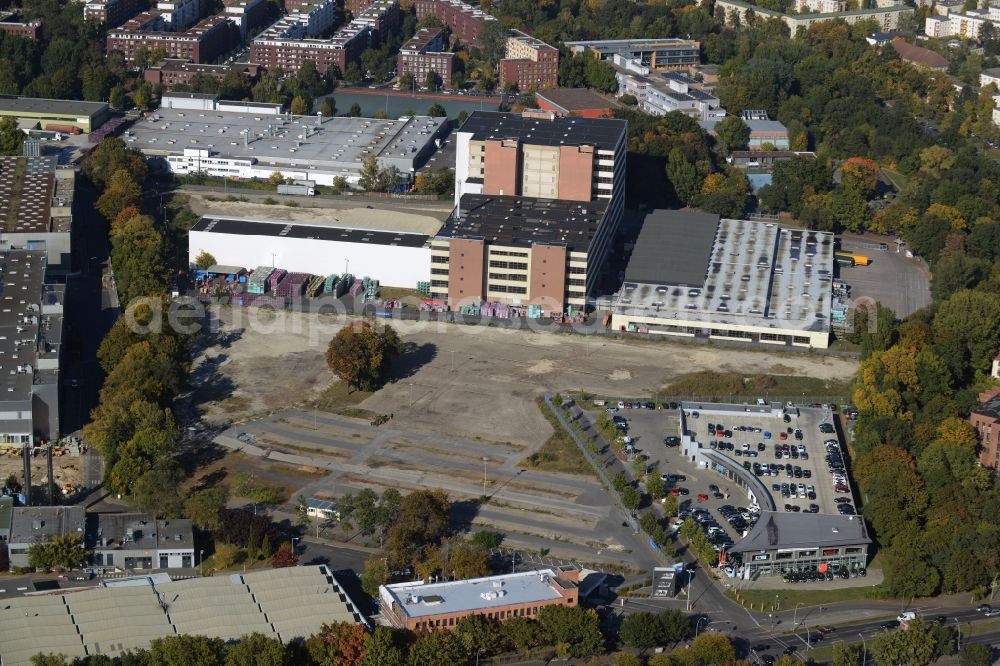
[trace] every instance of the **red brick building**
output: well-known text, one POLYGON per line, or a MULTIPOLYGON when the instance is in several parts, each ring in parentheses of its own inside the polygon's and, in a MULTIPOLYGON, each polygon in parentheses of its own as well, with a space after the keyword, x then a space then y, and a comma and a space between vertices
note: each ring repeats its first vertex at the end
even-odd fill
POLYGON ((38 40, 41 35, 42 22, 37 19, 31 21, 25 22, 20 21, 21 16, 15 12, 0 14, 0 30, 8 34, 32 40, 38 40))
POLYGON ((107 37, 107 52, 118 51, 124 55, 126 62, 131 63, 138 49, 144 47, 148 50, 163 49, 168 57, 200 63, 211 62, 227 52, 239 41, 239 29, 223 15, 208 17, 184 32, 168 32, 158 11, 152 11, 141 14, 116 30, 109 31, 107 37))
POLYGON ((148 8, 147 0, 95 0, 84 5, 84 18, 92 22, 102 24, 108 29, 116 28, 148 8))
POLYGON ((980 395, 980 406, 969 414, 969 422, 979 435, 980 447, 979 461, 984 466, 1000 470, 1000 387, 997 387, 980 395))
POLYGON ((250 61, 259 64, 264 70, 272 71, 280 67, 287 74, 295 74, 306 60, 312 60, 320 73, 325 73, 335 66, 342 73, 346 70, 347 64, 356 61, 370 42, 370 30, 366 27, 358 27, 346 26, 330 39, 315 39, 305 38, 302 28, 299 24, 282 20, 273 25, 255 39, 250 48, 250 61))
POLYGON ((538 92, 535 97, 540 108, 551 111, 562 117, 571 116, 589 118, 598 118, 611 117, 614 106, 611 102, 594 92, 585 88, 554 88, 538 92))
POLYGON ((451 29, 452 39, 459 41, 463 44, 478 47, 482 46, 478 36, 485 22, 497 19, 480 9, 469 5, 459 0, 414 0, 417 21, 421 21, 428 16, 433 16, 439 19, 451 29))
POLYGON ((504 59, 499 62, 499 79, 502 86, 513 85, 522 90, 551 88, 558 86, 559 53, 557 49, 531 36, 516 30, 511 30, 507 40, 504 59))
POLYGON ((367 26, 371 31, 372 46, 377 47, 386 37, 399 31, 402 23, 402 14, 397 0, 375 0, 364 9, 353 17, 350 26, 367 26))
POLYGON ((381 613, 395 627, 417 632, 429 632, 453 629, 460 619, 473 615, 482 615, 502 622, 512 618, 535 618, 542 608, 555 605, 573 607, 579 605, 579 569, 571 565, 550 569, 431 584, 419 582, 380 586, 381 613))
POLYGON ((441 80, 442 87, 451 88, 452 67, 454 55, 446 50, 444 30, 420 28, 411 39, 401 46, 397 60, 397 73, 401 77, 407 74, 412 76, 415 86, 423 86, 430 72, 435 72, 441 80))
POLYGON ((144 73, 144 78, 154 85, 161 85, 167 90, 171 90, 180 85, 190 85, 197 76, 207 77, 220 81, 230 72, 234 72, 252 82, 258 78, 260 70, 259 65, 248 63, 235 63, 227 65, 200 64, 178 59, 166 59, 154 67, 147 68, 144 73))

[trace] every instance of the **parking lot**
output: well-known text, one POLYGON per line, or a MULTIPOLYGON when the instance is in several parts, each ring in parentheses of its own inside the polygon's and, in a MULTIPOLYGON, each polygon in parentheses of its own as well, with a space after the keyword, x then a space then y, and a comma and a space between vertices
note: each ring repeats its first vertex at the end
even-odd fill
POLYGON ((872 243, 845 236, 842 240, 842 249, 870 257, 871 265, 840 268, 840 277, 851 286, 851 299, 856 302, 861 298, 870 298, 892 309, 900 320, 930 304, 929 271, 917 260, 906 256, 905 251, 896 253, 895 243, 889 243, 887 251, 871 247, 872 243))
MULTIPOLYGON (((715 449, 732 459, 737 466, 758 477, 771 494, 778 511, 808 512, 834 514, 853 510, 852 496, 846 482, 837 488, 829 465, 842 466, 843 461, 837 432, 823 433, 820 424, 832 424, 833 416, 829 409, 787 407, 787 421, 782 414, 741 413, 735 410, 723 415, 701 412, 696 419, 690 412, 686 419, 688 430, 702 448, 715 449)), ((625 409, 618 413, 627 420, 629 436, 638 454, 648 454, 650 463, 657 466, 660 473, 666 475, 668 488, 677 490, 680 509, 706 508, 717 518, 719 508, 726 505, 745 508, 749 503, 747 491, 726 475, 715 470, 698 467, 683 455, 680 447, 664 445, 665 438, 681 436, 678 410, 625 409)), ((725 520, 719 520, 729 534, 737 540, 743 535, 725 520)))

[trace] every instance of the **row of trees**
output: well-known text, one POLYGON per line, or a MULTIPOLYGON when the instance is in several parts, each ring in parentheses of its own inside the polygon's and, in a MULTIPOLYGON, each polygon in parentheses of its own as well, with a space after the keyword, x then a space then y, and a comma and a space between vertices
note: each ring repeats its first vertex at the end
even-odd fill
MULTIPOLYGON (((604 641, 595 611, 552 605, 541 610, 536 619, 513 618, 501 624, 483 616, 473 616, 461 619, 453 630, 419 635, 386 627, 379 627, 369 634, 362 625, 341 622, 322 625, 320 631, 304 640, 296 640, 285 646, 280 640, 256 633, 241 637, 238 642, 226 643, 222 639, 191 635, 182 635, 153 640, 149 649, 132 651, 113 659, 103 656, 79 658, 70 662, 75 666, 415 666, 455 666, 476 658, 510 651, 527 652, 543 646, 555 646, 557 652, 566 656, 587 656, 604 652, 604 641)), ((65 656, 39 654, 32 658, 32 666, 64 666, 68 660, 65 656)))

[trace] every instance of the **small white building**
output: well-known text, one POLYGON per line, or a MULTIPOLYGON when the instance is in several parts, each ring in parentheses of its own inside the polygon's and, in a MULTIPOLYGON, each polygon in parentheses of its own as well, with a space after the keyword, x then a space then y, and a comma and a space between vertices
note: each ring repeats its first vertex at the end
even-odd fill
POLYGON ((311 518, 316 518, 324 520, 340 520, 340 514, 334 502, 313 497, 306 499, 307 516, 311 518))

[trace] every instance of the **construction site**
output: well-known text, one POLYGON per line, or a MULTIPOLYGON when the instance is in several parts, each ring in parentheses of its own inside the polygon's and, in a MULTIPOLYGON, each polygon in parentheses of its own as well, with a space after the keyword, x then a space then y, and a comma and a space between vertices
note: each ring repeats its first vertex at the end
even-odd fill
POLYGON ((88 485, 86 478, 88 461, 85 457, 86 449, 76 438, 68 438, 52 445, 36 446, 28 445, 21 447, 13 445, 0 445, 0 483, 14 475, 22 487, 30 485, 36 498, 48 504, 49 496, 49 478, 54 478, 56 497, 72 495, 82 487, 88 485), (29 483, 25 483, 25 478, 29 478, 29 483))

